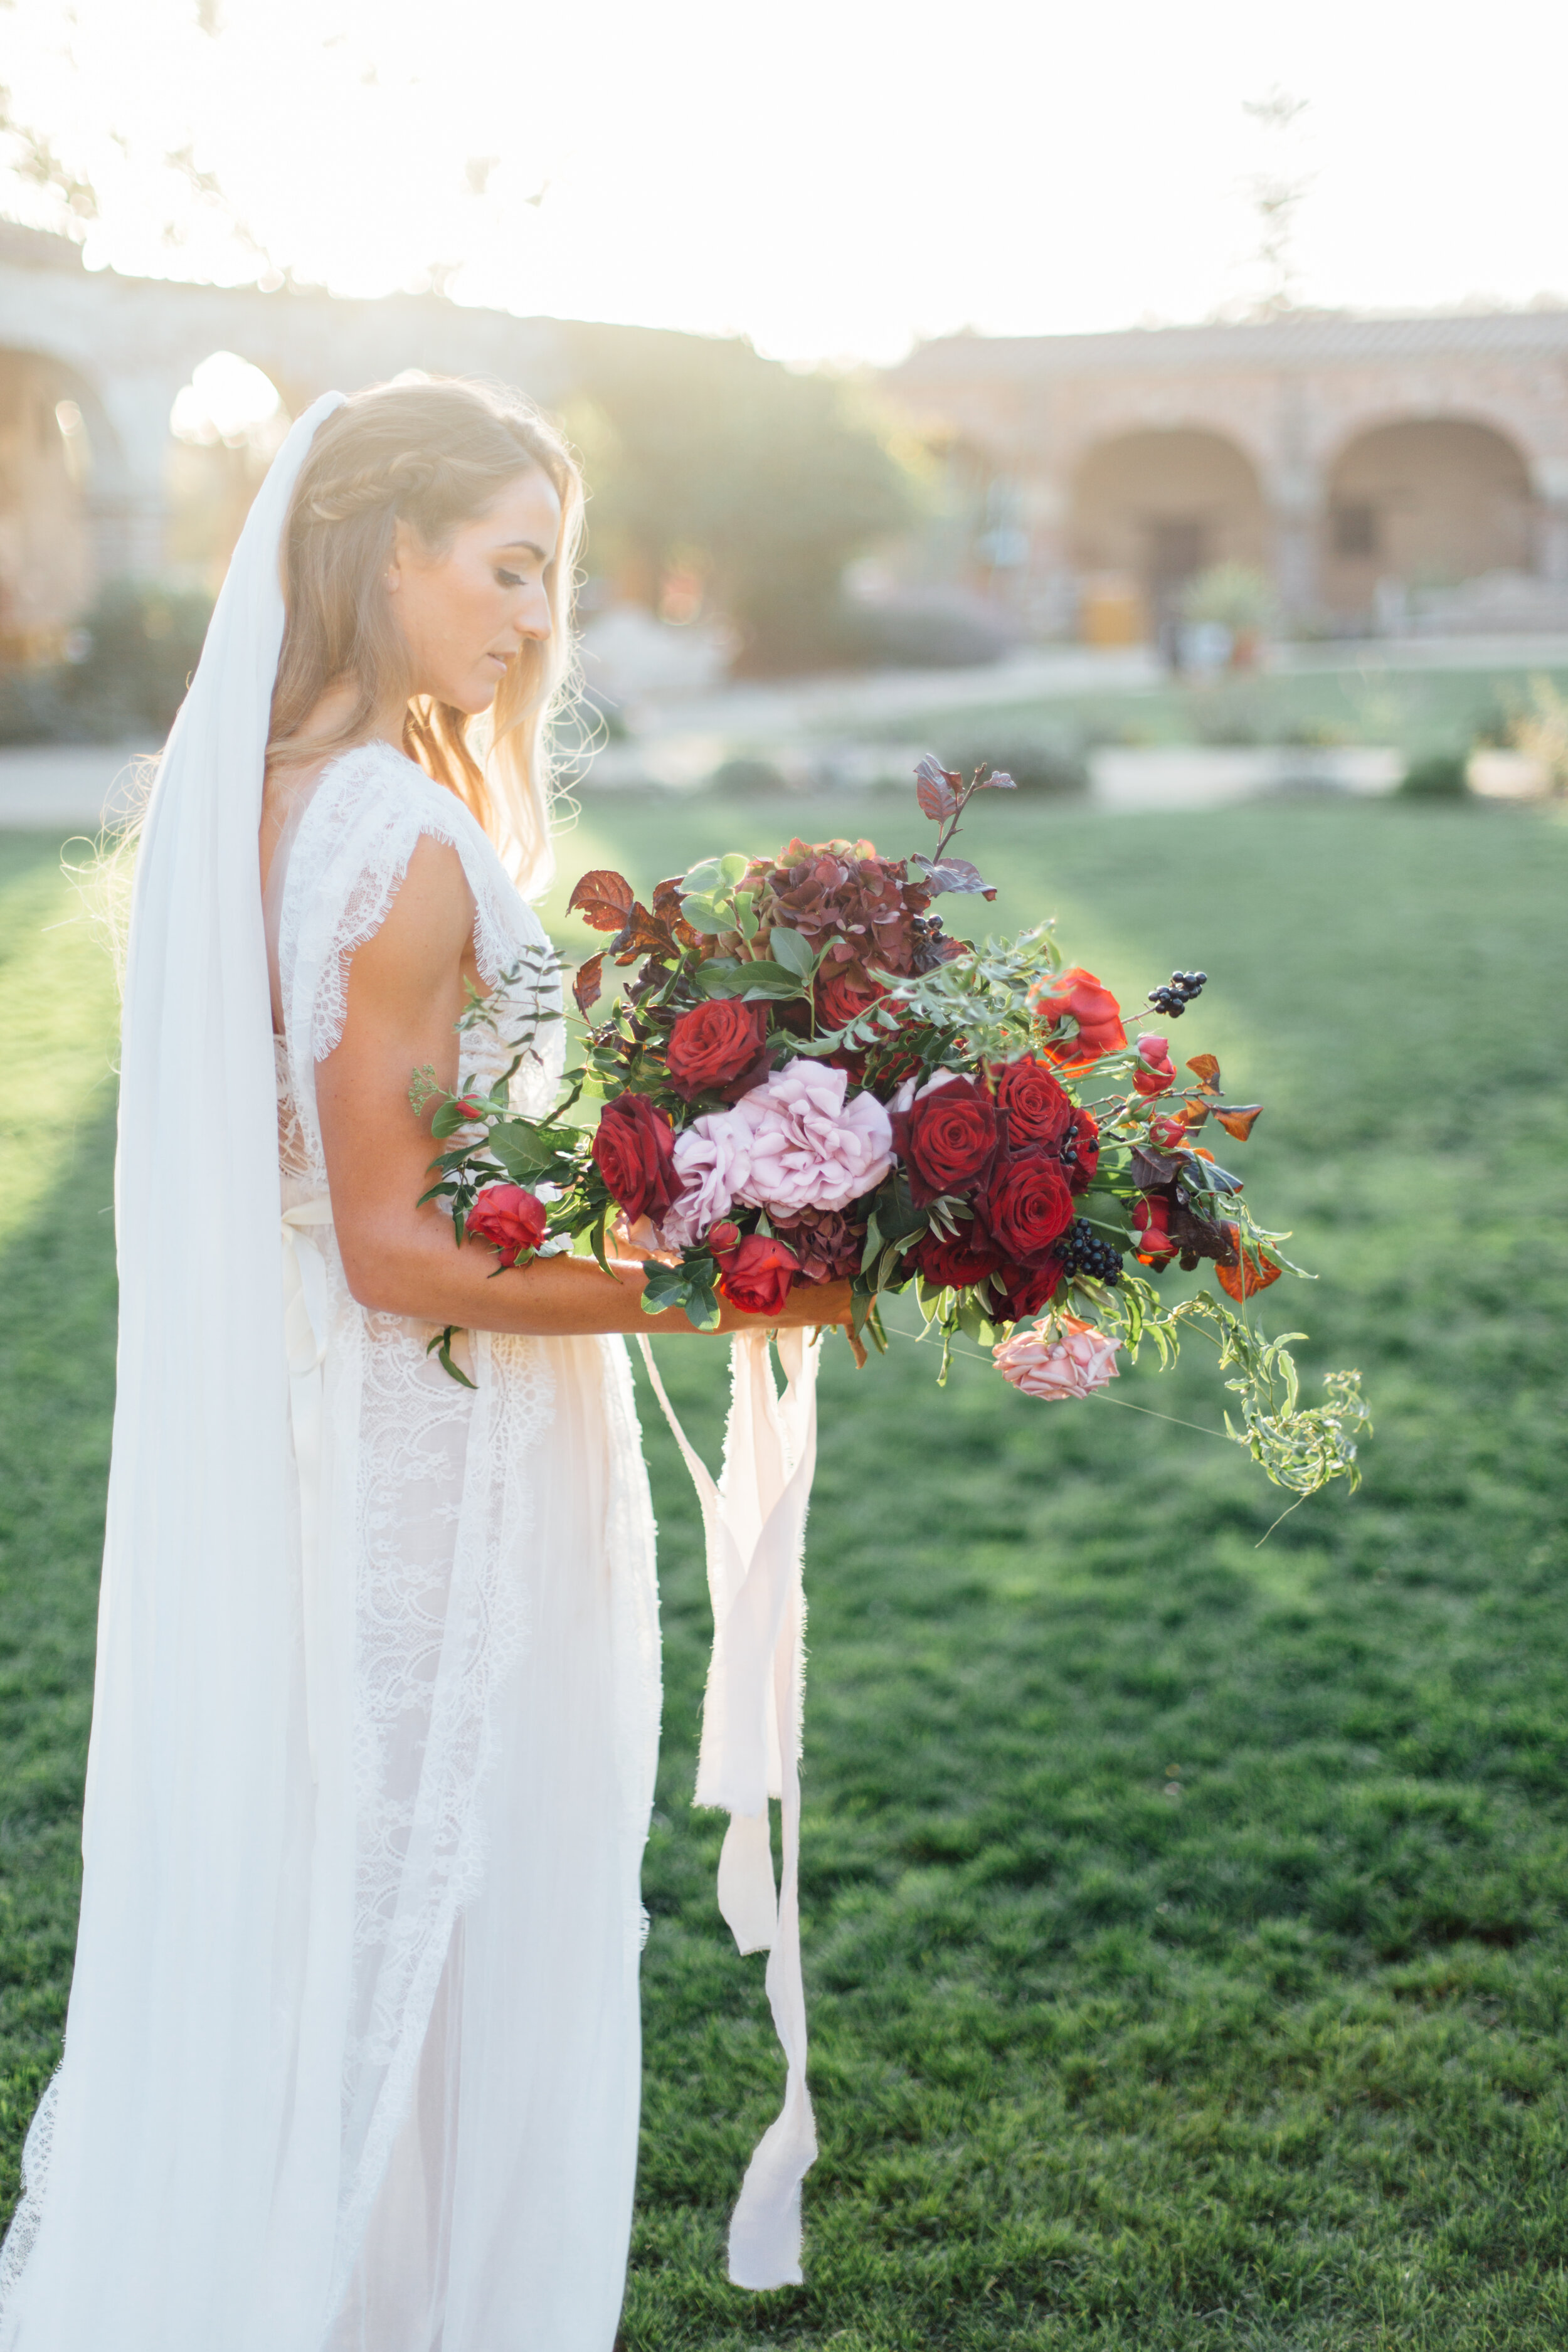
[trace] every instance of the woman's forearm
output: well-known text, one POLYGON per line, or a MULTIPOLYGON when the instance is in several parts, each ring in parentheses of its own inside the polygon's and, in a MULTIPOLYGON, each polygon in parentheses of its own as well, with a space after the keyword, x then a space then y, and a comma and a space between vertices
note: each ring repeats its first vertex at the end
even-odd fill
MULTIPOLYGON (((638 1259, 612 1258, 608 1276, 594 1258, 563 1254, 536 1258, 525 1266, 496 1272, 494 1252, 488 1244, 454 1243, 451 1223, 437 1212, 425 1210, 395 1233, 339 1231, 339 1245, 352 1294, 363 1307, 438 1325, 526 1335, 564 1337, 637 1332, 692 1332, 693 1327, 680 1307, 649 1315, 640 1306, 646 1269, 638 1259)), ((781 1316, 749 1317, 722 1303, 720 1330, 728 1332, 778 1324, 830 1323, 844 1319, 846 1286, 836 1284, 793 1292, 781 1316)))

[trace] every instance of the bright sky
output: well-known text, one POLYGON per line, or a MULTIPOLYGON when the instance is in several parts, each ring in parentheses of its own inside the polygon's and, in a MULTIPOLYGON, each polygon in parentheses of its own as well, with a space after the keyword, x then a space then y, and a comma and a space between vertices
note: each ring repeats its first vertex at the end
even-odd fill
MULTIPOLYGON (((0 71, 15 112, 100 190, 102 218, 88 232, 89 262, 137 273, 237 279, 259 267, 174 156, 212 178, 261 246, 299 278, 359 295, 440 281, 461 300, 534 312, 749 334, 764 352, 790 359, 896 359, 914 339, 970 324, 994 333, 1059 331, 1234 312, 1260 291, 1257 181, 1304 183, 1293 236, 1299 300, 1365 310, 1568 296, 1563 108, 1568 79, 1568 11, 1554 0, 0 0, 0 71), (1289 130, 1268 130, 1244 110, 1276 89, 1308 102, 1289 130)), ((50 202, 13 172, 0 171, 0 212, 50 226, 50 202)))

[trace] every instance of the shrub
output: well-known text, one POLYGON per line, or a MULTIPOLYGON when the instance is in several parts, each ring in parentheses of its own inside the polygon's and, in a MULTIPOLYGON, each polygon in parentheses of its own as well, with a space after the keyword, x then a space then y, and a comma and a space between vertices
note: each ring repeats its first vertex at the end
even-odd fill
POLYGON ((1460 798, 1468 793, 1467 754, 1440 751, 1412 760, 1397 790, 1402 796, 1425 799, 1460 798))
POLYGON ((1067 797, 1087 793, 1090 780, 1083 753, 1077 746, 1041 737, 1011 738, 992 734, 942 749, 940 754, 944 767, 967 773, 982 763, 1012 775, 1020 792, 1067 797))

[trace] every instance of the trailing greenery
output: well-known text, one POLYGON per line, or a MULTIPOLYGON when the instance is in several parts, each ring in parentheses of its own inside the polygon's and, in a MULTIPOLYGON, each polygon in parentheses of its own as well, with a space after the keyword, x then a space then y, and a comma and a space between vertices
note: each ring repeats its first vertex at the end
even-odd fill
MULTIPOLYGON (((708 1626, 697 1504, 656 1411, 644 1413, 660 1525, 667 1677, 664 1757, 647 1874, 645 2137, 625 2341, 636 2352, 750 2352, 762 2344, 907 2352, 1555 2352, 1568 2335, 1568 1681, 1563 1449, 1568 1122, 1552 1012, 1563 975, 1568 827, 1480 807, 1258 807, 1190 819, 1092 819, 1022 798, 1007 806, 997 928, 1055 913, 1096 971, 1131 1001, 1173 966, 1205 965, 1204 1038, 1263 1111, 1246 1161, 1312 1270, 1310 1363, 1356 1362, 1378 1407, 1361 1492, 1317 1496, 1267 1533, 1280 1502, 1224 1436, 1195 1372, 1142 1365, 1080 1406, 1033 1405, 962 1354, 944 1399, 913 1317, 865 1375, 830 1343, 806 1575, 811 1615, 803 1897, 821 2160, 806 2184, 808 2285, 753 2298, 723 2283, 723 2222, 744 2162, 782 2089, 757 1960, 737 1958, 712 1900, 721 1822, 689 1807, 708 1626)), ((0 1010, 11 1082, 0 1105, 0 1423, 1 2121, 9 2168, 64 2013, 111 1358, 105 979, 56 873, 53 845, 0 840, 0 1010)), ((667 875, 706 849, 879 828, 870 810, 754 800, 594 810, 563 847, 561 898, 584 866, 667 875)), ((697 1338, 658 1342, 674 1402, 714 1457, 724 1352, 697 1338)))

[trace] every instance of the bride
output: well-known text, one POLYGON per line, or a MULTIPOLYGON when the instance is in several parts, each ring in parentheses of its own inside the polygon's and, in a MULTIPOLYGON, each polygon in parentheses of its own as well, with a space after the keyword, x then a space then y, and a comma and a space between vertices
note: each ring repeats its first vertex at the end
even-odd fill
MULTIPOLYGON (((536 1112, 552 1100, 563 1055, 559 1000, 528 898, 549 881, 549 724, 566 681, 582 488, 569 452, 537 414, 479 387, 448 381, 325 397, 295 425, 253 507, 156 783, 139 854, 126 982, 117 1198, 121 1326, 78 1948, 64 2059, 28 2134, 24 2197, 0 2263, 0 2347, 35 2352, 609 2352, 624 2286, 638 2115, 638 1871, 651 1800, 659 1692, 653 1531, 622 1331, 689 1328, 683 1316, 643 1317, 639 1265, 554 1255, 503 1275, 420 1197, 434 1147, 408 1098, 414 1071, 492 1082, 520 1026, 534 1034, 512 1099, 536 1112), (452 1324, 466 1386, 440 1369, 428 1343, 452 1324), (460 1042, 455 1024, 477 992, 487 1018, 460 1042)), ((847 1313, 840 1286, 807 1293, 813 1324, 847 1313)))

